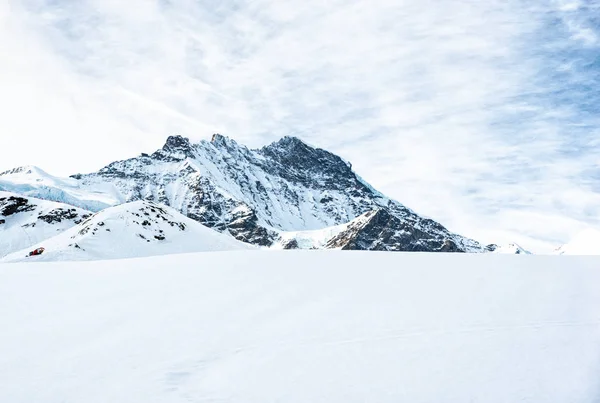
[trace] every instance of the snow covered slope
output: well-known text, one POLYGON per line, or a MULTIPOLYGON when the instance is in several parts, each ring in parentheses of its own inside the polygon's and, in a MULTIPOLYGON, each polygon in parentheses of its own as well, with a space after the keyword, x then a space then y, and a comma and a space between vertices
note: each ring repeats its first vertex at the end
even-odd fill
POLYGON ((257 251, 253 252, 204 253, 115 261, 0 265, 0 402, 172 403, 197 402, 262 403, 266 402, 305 403, 403 402, 418 403, 597 403, 600 399, 600 259, 592 257, 518 256, 487 254, 433 254, 338 252, 257 251))
POLYGON ((306 231, 296 231, 280 232, 278 240, 277 238, 270 248, 275 250, 284 249, 301 249, 305 250, 324 249, 331 238, 348 228, 348 224, 342 224, 342 225, 324 228, 325 229, 306 231))
POLYGON ((98 184, 92 188, 84 186, 78 181, 72 178, 58 178, 47 173, 38 167, 30 166, 24 166, 0 173, 0 191, 7 191, 26 196, 64 203, 94 212, 113 205, 122 203, 124 201, 112 184, 98 184))
POLYGON ((365 213, 375 210, 383 210, 391 217, 389 224, 399 224, 398 232, 404 229, 419 234, 419 239, 409 237, 395 238, 388 250, 421 250, 424 245, 431 245, 431 251, 441 249, 441 245, 450 243, 456 251, 483 251, 482 247, 476 242, 453 233, 434 221, 421 217, 401 204, 382 195, 353 172, 351 164, 324 150, 312 147, 293 137, 286 137, 259 150, 251 150, 224 136, 215 135, 211 142, 203 141, 195 145, 181 136, 170 136, 163 148, 150 155, 146 154, 128 160, 115 162, 95 173, 86 175, 73 175, 81 188, 93 189, 114 187, 119 191, 119 199, 130 201, 145 199, 152 200, 171 206, 185 215, 221 232, 228 232, 240 240, 267 247, 286 236, 282 233, 310 231, 346 224, 365 213))
POLYGON ((106 209, 92 216, 78 225, 52 238, 44 240, 31 248, 44 247, 45 251, 41 256, 26 257, 28 250, 22 250, 8 255, 2 261, 6 262, 23 261, 37 261, 89 260, 127 258, 190 252, 254 249, 253 246, 240 242, 225 234, 221 234, 190 219, 167 207, 144 201, 138 201, 106 209))
POLYGON ((25 197, 12 193, 0 191, 0 257, 25 248, 29 248, 34 244, 55 236, 85 220, 91 216, 90 212, 64 204, 29 197, 25 197))
POLYGON ((509 243, 511 244, 502 245, 490 244, 485 247, 486 251, 489 252, 499 254, 522 254, 527 255, 532 253, 523 248, 519 245, 515 243, 509 243))
POLYGON ((556 253, 560 255, 600 255, 600 230, 590 228, 580 233, 569 242, 556 250, 556 253))

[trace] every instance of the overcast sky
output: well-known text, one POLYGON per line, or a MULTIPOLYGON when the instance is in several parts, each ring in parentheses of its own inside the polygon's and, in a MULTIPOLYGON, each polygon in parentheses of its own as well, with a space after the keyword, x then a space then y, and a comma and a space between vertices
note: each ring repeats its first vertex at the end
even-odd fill
POLYGON ((245 0, 0 0, 0 170, 30 163, 56 175, 95 171, 107 163, 159 148, 169 134, 180 134, 195 140, 208 139, 213 132, 221 133, 251 147, 259 147, 286 135, 294 135, 349 159, 358 173, 378 189, 423 214, 440 221, 450 229, 485 242, 516 241, 535 251, 548 251, 587 226, 600 226, 600 3, 596 0, 245 0))

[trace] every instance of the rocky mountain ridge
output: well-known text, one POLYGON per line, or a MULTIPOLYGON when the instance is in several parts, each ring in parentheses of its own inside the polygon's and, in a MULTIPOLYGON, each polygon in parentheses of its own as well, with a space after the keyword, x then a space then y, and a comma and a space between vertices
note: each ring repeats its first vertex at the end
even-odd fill
POLYGON ((220 232, 227 232, 239 240, 261 246, 273 246, 286 231, 310 231, 346 224, 371 211, 373 224, 359 230, 363 241, 344 243, 339 239, 329 242, 327 247, 413 251, 478 252, 484 250, 477 242, 453 233, 438 223, 420 216, 400 203, 389 198, 374 189, 353 171, 350 163, 325 150, 313 147, 294 137, 286 137, 260 149, 252 150, 224 136, 217 134, 209 141, 203 141, 193 144, 186 137, 170 136, 162 148, 151 154, 144 154, 127 160, 114 162, 94 173, 71 176, 87 188, 114 186, 124 201, 150 200, 173 207, 185 215, 220 232))
POLYGON ((170 207, 191 219, 241 241, 263 247, 290 249, 324 249, 403 251, 527 253, 521 247, 484 247, 477 242, 452 232, 439 223, 419 215, 409 208, 377 191, 353 171, 351 164, 333 153, 310 145, 295 137, 286 137, 259 149, 250 149, 225 136, 216 133, 211 140, 194 143, 182 136, 170 136, 160 149, 125 160, 116 161, 93 173, 73 175, 69 178, 57 178, 36 167, 22 167, 0 173, 0 191, 8 191, 24 196, 54 201, 96 212, 121 204, 138 201, 153 202, 170 207))

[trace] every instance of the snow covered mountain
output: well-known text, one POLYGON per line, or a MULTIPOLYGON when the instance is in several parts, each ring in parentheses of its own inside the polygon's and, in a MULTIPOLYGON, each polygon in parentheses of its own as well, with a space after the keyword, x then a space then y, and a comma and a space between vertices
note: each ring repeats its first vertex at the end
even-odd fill
POLYGON ((108 207, 119 204, 124 202, 119 193, 110 183, 98 184, 93 188, 86 187, 80 182, 72 178, 61 178, 53 176, 34 166, 23 166, 0 173, 0 191, 12 192, 24 196, 28 196, 46 200, 54 201, 96 212, 108 207))
POLYGON ((323 239, 316 243, 347 249, 379 249, 383 250, 480 252, 484 249, 476 242, 451 232, 432 220, 421 217, 406 207, 375 190, 353 171, 350 163, 327 151, 310 146, 295 137, 286 137, 272 144, 257 150, 251 150, 226 137, 216 134, 211 140, 193 144, 186 138, 171 135, 162 148, 151 154, 142 154, 138 157, 112 163, 95 173, 71 176, 69 186, 85 195, 95 194, 98 199, 128 202, 139 200, 150 200, 173 207, 184 215, 218 231, 229 233, 239 240, 262 246, 315 247, 315 242, 305 242, 289 239, 289 233, 320 230, 319 234, 336 234, 336 229, 326 229, 350 224, 354 232, 358 228, 352 221, 365 214, 370 224, 360 231, 363 242, 344 242, 340 240, 323 239))
POLYGON ((278 239, 269 247, 272 249, 303 249, 307 250, 314 249, 325 249, 329 240, 347 228, 349 224, 344 224, 336 226, 323 228, 319 230, 297 231, 293 231, 281 232, 278 239))
POLYGON ((4 258, 2 262, 29 261, 98 260, 137 257, 194 252, 242 250, 254 249, 255 247, 238 241, 227 235, 219 233, 196 222, 167 207, 146 201, 138 201, 104 209, 75 226, 51 238, 22 250, 10 254, 4 258), (45 251, 41 256, 26 257, 28 250, 44 246, 45 251))
POLYGON ((576 235, 571 241, 557 249, 554 253, 561 255, 600 255, 600 230, 589 228, 576 235))
POLYGON ((533 254, 526 250, 519 245, 515 243, 511 243, 504 245, 490 244, 485 247, 486 251, 489 252, 499 254, 519 254, 528 255, 533 254))
POLYGON ((92 214, 88 211, 64 204, 30 197, 25 197, 12 193, 0 191, 0 257, 17 250, 28 248, 37 243, 57 235, 89 218, 92 214))

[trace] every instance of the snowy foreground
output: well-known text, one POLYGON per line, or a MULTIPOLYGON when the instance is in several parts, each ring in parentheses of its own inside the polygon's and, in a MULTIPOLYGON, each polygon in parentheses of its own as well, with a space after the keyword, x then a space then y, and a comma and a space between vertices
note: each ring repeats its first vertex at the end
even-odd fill
POLYGON ((530 402, 600 402, 600 259, 595 257, 419 254, 321 251, 306 252, 243 251, 202 253, 124 260, 81 262, 0 264, 0 402, 88 403, 219 402, 457 402, 530 402))

